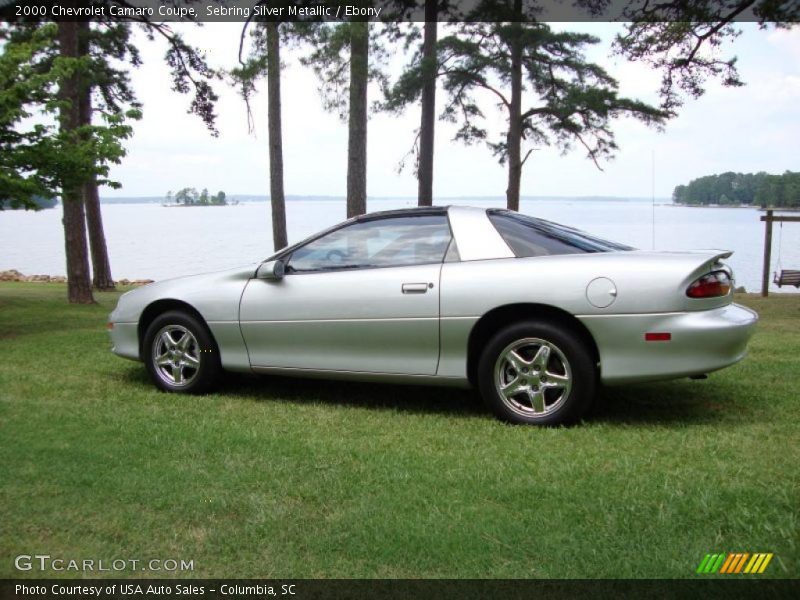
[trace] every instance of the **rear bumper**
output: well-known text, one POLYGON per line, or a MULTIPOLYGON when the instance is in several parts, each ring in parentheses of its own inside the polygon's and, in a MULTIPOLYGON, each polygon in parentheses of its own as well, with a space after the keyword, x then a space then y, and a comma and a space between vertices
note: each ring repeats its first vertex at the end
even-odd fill
POLYGON ((601 380, 607 384, 627 383, 677 378, 707 373, 727 367, 741 360, 746 355, 746 345, 754 330, 759 316, 753 311, 736 303, 710 310, 675 313, 583 316, 579 318, 593 335, 599 350, 601 367, 601 380), (671 333, 671 341, 645 341, 645 332, 671 333))

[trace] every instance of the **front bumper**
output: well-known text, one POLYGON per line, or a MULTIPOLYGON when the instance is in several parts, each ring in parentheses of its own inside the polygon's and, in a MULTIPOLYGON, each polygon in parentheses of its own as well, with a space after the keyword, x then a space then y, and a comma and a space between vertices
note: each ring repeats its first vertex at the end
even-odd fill
POLYGON ((113 328, 109 329, 112 343, 112 352, 119 356, 133 360, 141 360, 139 353, 138 326, 137 323, 113 323, 113 328))
POLYGON ((747 343, 753 332, 759 316, 753 311, 736 303, 710 310, 674 313, 583 316, 579 318, 592 334, 598 347, 600 357, 601 379, 606 384, 628 383, 677 378, 708 373, 734 364, 745 356, 747 343), (670 341, 645 341, 646 332, 671 333, 670 341))

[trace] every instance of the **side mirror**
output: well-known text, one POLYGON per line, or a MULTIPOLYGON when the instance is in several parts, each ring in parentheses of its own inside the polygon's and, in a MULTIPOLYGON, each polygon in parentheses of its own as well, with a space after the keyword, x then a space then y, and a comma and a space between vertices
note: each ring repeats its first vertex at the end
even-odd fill
POLYGON ((285 272, 285 264, 280 260, 274 260, 276 261, 263 262, 258 268, 256 272, 256 278, 261 279, 275 281, 281 280, 284 276, 285 272))

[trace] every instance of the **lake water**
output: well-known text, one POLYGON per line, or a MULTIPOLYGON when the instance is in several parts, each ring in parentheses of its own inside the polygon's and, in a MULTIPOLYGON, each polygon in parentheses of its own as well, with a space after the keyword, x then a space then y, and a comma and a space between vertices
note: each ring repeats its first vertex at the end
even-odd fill
MULTIPOLYGON (((272 253, 269 204, 261 202, 222 207, 168 208, 153 204, 102 205, 113 275, 117 279, 149 278, 157 280, 182 275, 216 270, 259 261, 272 253)), ((735 270, 738 285, 743 285, 750 291, 759 291, 763 253, 764 227, 758 209, 736 208, 688 208, 664 204, 655 206, 655 248, 661 250, 685 250, 703 248, 729 249, 735 252, 728 261, 735 270)), ((521 202, 522 212, 582 229, 599 236, 643 249, 653 248, 653 208, 649 202, 631 201, 536 199, 521 202)), ((26 274, 65 275, 65 265, 61 207, 36 213, 23 211, 0 211, 0 270, 14 268, 26 274)), ((287 222, 290 244, 344 219, 346 211, 342 200, 294 200, 287 203, 287 222)), ((786 268, 800 269, 800 224, 788 223, 782 229, 782 265, 786 268)), ((370 211, 413 206, 413 199, 370 199, 368 206, 370 211)), ((772 270, 776 270, 781 232, 780 224, 774 224, 772 270)), ((454 203, 496 207, 504 207, 504 200, 459 200, 454 203)))

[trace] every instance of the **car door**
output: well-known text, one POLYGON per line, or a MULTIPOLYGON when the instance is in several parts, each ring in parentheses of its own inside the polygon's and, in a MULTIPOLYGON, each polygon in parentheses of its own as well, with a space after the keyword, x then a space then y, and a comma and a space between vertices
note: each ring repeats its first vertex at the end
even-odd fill
POLYGON ((439 350, 439 280, 443 257, 451 239, 446 213, 365 219, 349 223, 295 249, 283 258, 286 266, 284 278, 277 280, 252 279, 247 285, 241 300, 240 323, 253 367, 402 374, 432 375, 436 373, 439 350))

